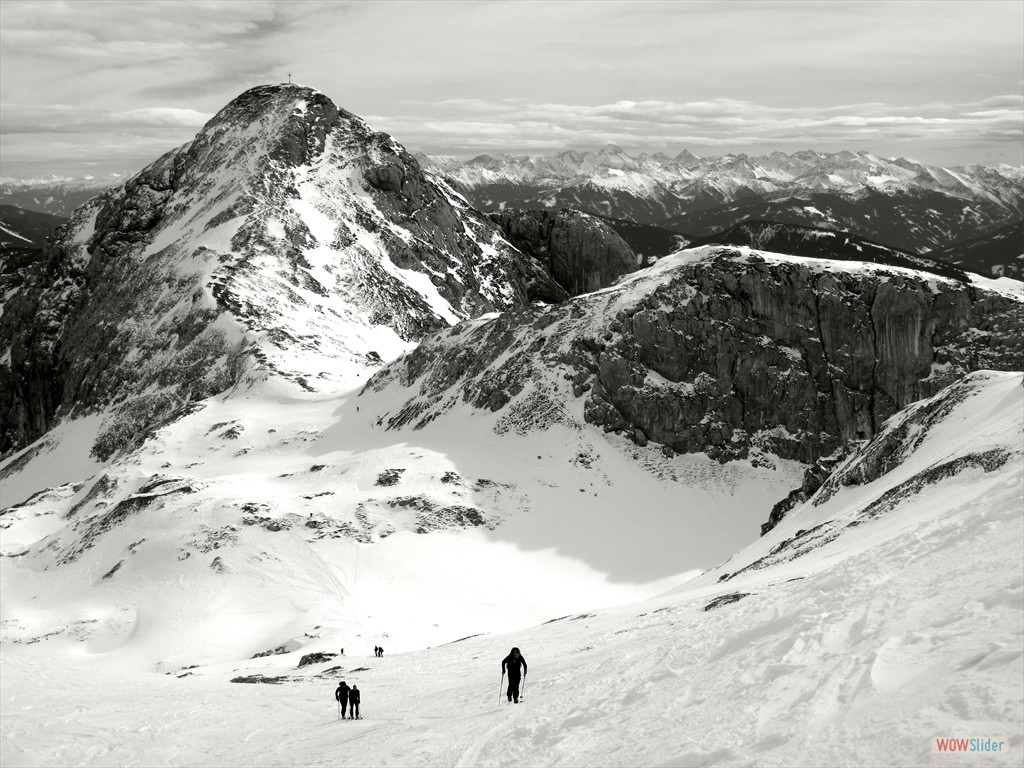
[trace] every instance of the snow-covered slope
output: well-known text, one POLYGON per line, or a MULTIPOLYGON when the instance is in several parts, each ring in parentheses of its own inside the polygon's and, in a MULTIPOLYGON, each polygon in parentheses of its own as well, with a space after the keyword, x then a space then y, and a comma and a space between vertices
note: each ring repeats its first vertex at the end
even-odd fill
MULTIPOLYGON (((892 418, 884 431, 843 467, 842 481, 793 511, 774 531, 689 583, 645 602, 548 616, 549 621, 506 634, 469 637, 459 642, 395 655, 385 637, 385 657, 374 658, 369 637, 354 645, 334 632, 310 639, 300 652, 207 665, 196 651, 156 670, 126 669, 126 653, 162 648, 160 632, 148 631, 146 617, 176 613, 177 603, 147 606, 144 616, 107 613, 67 595, 82 611, 82 622, 36 642, 13 622, 29 623, 45 615, 45 601, 5 589, 3 765, 535 765, 1017 765, 1024 742, 1024 634, 1021 629, 1024 474, 1024 381, 1021 374, 980 372, 892 418), (529 664, 522 704, 504 704, 499 661, 513 644, 521 648, 529 664), (362 721, 339 722, 331 692, 342 678, 362 689, 362 721), (997 751, 952 755, 937 752, 936 738, 972 739, 997 751), (314 650, 336 654, 344 644, 346 654, 298 668, 299 656, 314 650)), ((271 592, 264 603, 196 629, 194 646, 215 645, 250 631, 254 618, 274 609, 271 592)), ((523 567, 494 602, 509 608, 518 594, 545 600, 546 573, 523 567)), ((223 597, 194 587, 196 605, 212 611, 223 597)), ((485 619, 467 607, 465 624, 484 632, 485 619)), ((5 584, 21 569, 3 558, 5 584)), ((37 573, 35 590, 58 578, 52 573, 37 573)), ((394 585, 414 583, 428 568, 394 585)))

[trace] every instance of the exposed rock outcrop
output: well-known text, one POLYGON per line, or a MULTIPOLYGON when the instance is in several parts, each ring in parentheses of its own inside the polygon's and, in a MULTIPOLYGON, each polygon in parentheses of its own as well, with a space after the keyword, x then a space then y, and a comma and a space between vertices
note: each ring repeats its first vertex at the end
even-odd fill
POLYGON ((612 228, 596 217, 571 209, 561 209, 557 211, 506 209, 489 215, 515 247, 544 264, 555 281, 571 296, 592 292, 610 285, 620 276, 636 270, 638 265, 637 256, 630 247, 612 228))
POLYGON ((848 458, 855 449, 863 444, 859 441, 846 444, 828 456, 818 458, 805 472, 801 486, 793 490, 783 499, 774 505, 766 522, 761 525, 761 536, 765 535, 771 530, 793 509, 800 504, 809 500, 828 479, 835 468, 848 458))
POLYGON ((301 657, 298 664, 298 669, 308 665, 322 663, 330 661, 338 655, 331 652, 313 652, 315 653, 306 654, 301 657))
POLYGON ((740 249, 709 248, 676 254, 606 290, 544 310, 520 309, 493 320, 468 324, 431 338, 370 381, 363 394, 393 385, 412 388, 416 394, 381 423, 391 427, 426 424, 461 400, 478 409, 500 410, 517 396, 534 414, 546 411, 538 399, 556 404, 568 396, 580 397, 584 420, 639 442, 654 441, 675 452, 702 452, 723 460, 764 453, 811 463, 849 442, 871 438, 891 414, 977 368, 1016 370, 1024 367, 1024 302, 974 285, 908 270, 807 260, 740 249))

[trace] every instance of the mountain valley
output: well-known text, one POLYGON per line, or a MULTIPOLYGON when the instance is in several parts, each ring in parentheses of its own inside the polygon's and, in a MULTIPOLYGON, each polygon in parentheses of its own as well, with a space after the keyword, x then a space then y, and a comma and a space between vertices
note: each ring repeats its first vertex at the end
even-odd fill
POLYGON ((189 142, 78 205, 30 258, 4 254, 0 324, 0 652, 4 669, 4 765, 109 764, 553 765, 938 764, 933 736, 1005 736, 1010 748, 991 763, 1011 766, 1024 744, 1021 548, 1024 544, 1024 289, 1012 255, 1024 209, 1024 177, 1013 167, 939 169, 866 153, 632 157, 612 144, 600 151, 459 159, 418 157, 315 89, 286 84, 252 87, 225 106, 189 142), (494 705, 499 659, 515 644, 532 663, 521 706, 494 705), (339 723, 329 693, 342 676, 364 688, 365 720, 339 723), (75 683, 75 707, 60 706, 63 678, 75 683))

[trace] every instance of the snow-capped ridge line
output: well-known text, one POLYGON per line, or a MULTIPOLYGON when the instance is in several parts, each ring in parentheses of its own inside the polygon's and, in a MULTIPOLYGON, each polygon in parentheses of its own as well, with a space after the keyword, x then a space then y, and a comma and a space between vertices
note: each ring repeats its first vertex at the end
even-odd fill
POLYGON ((848 441, 874 435, 889 415, 979 367, 1024 368, 1024 361, 1015 342, 1024 327, 1024 315, 1019 282, 1008 295, 987 287, 903 267, 796 257, 748 248, 703 247, 680 251, 623 278, 614 285, 553 307, 518 310, 471 323, 432 337, 372 378, 361 393, 386 429, 418 428, 465 408, 476 411, 542 412, 564 402, 575 418, 623 434, 641 446, 654 441, 675 452, 704 452, 723 461, 768 453, 812 463, 848 441), (864 358, 877 361, 870 369, 861 364, 864 358), (861 329, 852 343, 849 328, 861 329))

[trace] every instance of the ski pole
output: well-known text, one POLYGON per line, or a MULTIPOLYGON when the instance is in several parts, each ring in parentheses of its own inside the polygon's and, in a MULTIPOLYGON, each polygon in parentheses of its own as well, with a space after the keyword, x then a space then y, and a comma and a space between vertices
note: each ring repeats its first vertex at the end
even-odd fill
POLYGON ((500 708, 501 698, 501 694, 503 686, 504 677, 505 673, 503 668, 502 673, 502 675, 501 682, 499 686, 499 697, 498 704, 500 708))
POLYGON ((340 700, 337 701, 338 715, 338 719, 341 719, 341 709, 340 700))
POLYGON ((525 700, 525 691, 526 679, 526 675, 524 672, 522 686, 522 690, 520 694, 520 700, 523 701, 525 700))

